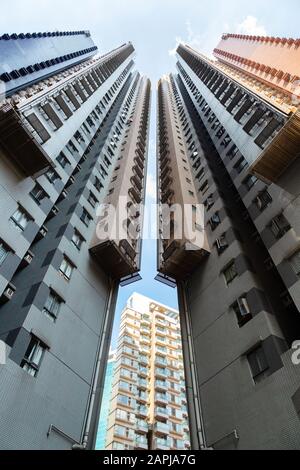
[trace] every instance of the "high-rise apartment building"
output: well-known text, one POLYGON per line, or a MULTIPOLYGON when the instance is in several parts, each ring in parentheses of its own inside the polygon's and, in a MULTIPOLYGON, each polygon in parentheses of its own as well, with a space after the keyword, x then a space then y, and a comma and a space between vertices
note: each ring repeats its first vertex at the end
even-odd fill
MULTIPOLYGON (((93 46, 88 33, 79 32, 52 36, 16 38, 3 36, 0 42, 28 41, 27 64, 43 59, 49 68, 36 84, 25 87, 2 100, 0 104, 0 339, 6 346, 6 364, 0 366, 0 449, 67 449, 75 446, 94 447, 105 371, 116 299, 119 283, 132 281, 139 270, 141 242, 139 236, 133 237, 129 229, 131 224, 140 224, 138 202, 143 201, 147 155, 150 82, 134 70, 134 48, 129 42, 102 56, 90 56, 93 46), (103 202, 118 205, 118 199, 128 197, 128 213, 125 225, 129 235, 121 240, 108 231, 104 239, 98 234, 104 219, 97 210, 103 202), (60 54, 67 52, 66 62, 60 61, 59 72, 46 63, 54 49, 60 54), (36 58, 35 41, 43 42, 39 49, 43 57, 36 58), (75 51, 75 63, 68 54, 75 51)), ((24 67, 23 61, 11 49, 10 62, 16 70, 24 67)))
POLYGON ((172 278, 178 286, 192 448, 239 449, 300 449, 300 367, 293 358, 293 342, 300 339, 300 251, 299 238, 300 165, 299 154, 300 134, 298 105, 300 40, 234 35, 224 35, 215 52, 216 60, 211 60, 183 43, 178 48, 178 73, 161 78, 158 88, 158 193, 161 204, 203 204, 205 208, 203 225, 194 228, 204 232, 203 246, 191 252, 172 235, 172 219, 169 239, 162 238, 164 218, 160 219, 158 264, 161 279, 169 282, 172 278))
POLYGON ((133 294, 122 313, 117 353, 115 366, 106 444, 106 449, 123 450, 123 449, 184 450, 190 447, 188 428, 186 399, 179 315, 177 311, 138 294, 133 294))
POLYGON ((107 363, 102 397, 101 406, 98 429, 97 433, 96 446, 96 450, 104 450, 106 445, 106 438, 108 427, 108 419, 110 407, 112 387, 113 373, 114 375, 115 358, 116 354, 114 350, 109 355, 107 363))

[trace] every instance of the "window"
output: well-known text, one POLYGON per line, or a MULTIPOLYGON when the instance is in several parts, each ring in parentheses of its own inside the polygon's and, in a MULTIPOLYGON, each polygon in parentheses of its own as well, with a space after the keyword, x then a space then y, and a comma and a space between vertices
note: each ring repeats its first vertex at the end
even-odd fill
POLYGON ((256 176, 254 175, 249 175, 244 179, 243 183, 247 188, 249 190, 255 185, 258 180, 256 176))
POLYGON ((83 241, 84 243, 84 239, 80 233, 79 233, 75 228, 74 233, 72 237, 72 240, 71 240, 74 246, 80 251, 80 250, 82 246, 83 241))
POLYGON ((209 221, 209 222, 211 229, 211 230, 215 230, 217 227, 221 222, 220 215, 219 217, 219 212, 216 212, 211 218, 209 221))
POLYGON ((117 402, 122 405, 131 407, 135 405, 135 400, 131 397, 122 394, 118 394, 117 398, 117 402))
POLYGON ((204 205, 208 211, 214 204, 214 199, 212 194, 204 201, 204 205))
POLYGON ((93 206, 91 207, 95 208, 98 202, 99 202, 95 196, 92 192, 89 193, 88 202, 93 206))
POLYGON ((262 346, 259 346, 253 351, 247 355, 247 357, 250 367, 252 374, 253 379, 256 384, 263 380, 264 379, 269 375, 269 368, 265 354, 262 346))
POLYGON ((69 164, 70 164, 69 160, 67 158, 62 151, 59 156, 57 158, 58 163, 60 164, 62 168, 64 168, 69 164))
POLYGON ((39 206, 43 200, 49 196, 47 194, 39 184, 36 184, 35 186, 30 193, 30 195, 35 201, 39 206))
POLYGON ((289 260, 295 272, 299 277, 300 275, 300 251, 299 249, 289 260))
POLYGON ((32 219, 24 209, 20 206, 19 206, 15 213, 14 213, 10 219, 10 220, 15 226, 19 231, 24 231, 26 228, 28 224, 32 219))
POLYGON ((272 219, 272 220, 269 226, 272 232, 277 239, 281 238, 283 235, 291 229, 291 227, 289 223, 283 214, 279 214, 279 215, 272 219))
POLYGON ((189 190, 189 192, 188 190, 189 195, 193 197, 194 195, 194 193, 193 192, 189 190))
POLYGON ((272 202, 272 198, 267 190, 267 189, 262 190, 255 199, 254 201, 260 211, 262 211, 267 208, 268 205, 272 202))
POLYGON ((238 274, 235 263, 233 260, 223 271, 223 274, 227 285, 229 285, 238 275, 238 274))
POLYGON ((43 309, 43 313, 50 319, 54 322, 55 322, 58 316, 62 302, 62 300, 54 291, 50 291, 48 298, 43 309))
POLYGON ((233 145, 227 153, 227 156, 231 159, 233 159, 237 153, 238 151, 238 147, 235 145, 233 145))
POLYGON ((7 257, 8 255, 11 251, 9 247, 0 239, 0 266, 1 266, 7 257))
POLYGON ((229 246, 227 241, 226 236, 224 233, 221 237, 216 240, 215 244, 219 255, 221 255, 228 247, 229 246))
POLYGON ((234 169, 238 172, 236 173, 240 173, 242 172, 244 168, 248 166, 248 164, 245 158, 243 157, 241 157, 234 166, 234 169))
POLYGON ((126 439, 133 440, 135 435, 134 430, 129 428, 118 425, 115 425, 114 430, 114 435, 122 437, 126 439))
POLYGON ((59 270, 62 275, 68 280, 70 280, 74 269, 74 265, 66 258, 64 258, 62 262, 59 270))
POLYGON ((201 190, 202 194, 206 194, 204 193, 207 192, 209 188, 208 181, 207 179, 201 187, 200 188, 200 192, 201 190))
POLYGON ((252 315, 246 298, 245 296, 238 298, 237 300, 232 306, 237 318, 239 327, 242 327, 252 319, 252 315))
POLYGON ((31 375, 35 378, 40 368, 40 367, 44 354, 46 348, 44 344, 36 337, 32 337, 24 358, 21 363, 21 367, 31 375))
POLYGON ((82 210, 82 213, 80 219, 88 228, 90 222, 92 219, 91 215, 88 212, 84 207, 82 210))
POLYGON ((99 177, 98 179, 95 175, 94 185, 97 190, 100 191, 103 186, 99 179, 99 177))

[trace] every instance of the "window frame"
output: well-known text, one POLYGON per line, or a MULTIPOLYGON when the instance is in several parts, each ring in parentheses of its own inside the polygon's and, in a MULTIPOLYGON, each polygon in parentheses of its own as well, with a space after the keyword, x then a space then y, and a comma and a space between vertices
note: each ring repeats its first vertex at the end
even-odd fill
POLYGON ((235 260, 233 260, 225 266, 222 271, 222 273, 224 277, 226 285, 229 286, 238 276, 238 272, 236 268, 235 260), (235 274, 231 276, 229 277, 231 278, 227 278, 226 273, 228 273, 230 268, 234 268, 235 270, 235 274))
POLYGON ((25 231, 29 223, 33 221, 33 219, 27 211, 20 205, 18 205, 18 207, 12 215, 9 220, 18 230, 18 231, 23 232, 25 231), (20 220, 15 219, 15 215, 19 212, 21 215, 20 220), (24 227, 20 222, 24 217, 26 220, 26 224, 24 227))
POLYGON ((75 268, 76 268, 75 264, 66 256, 64 256, 60 266, 59 269, 59 273, 68 281, 70 281, 75 268), (68 270, 65 270, 65 272, 62 268, 64 261, 70 268, 70 274, 67 274, 68 270))
POLYGON ((24 357, 21 362, 20 367, 30 375, 33 377, 37 376, 40 370, 41 364, 43 360, 45 353, 48 348, 44 343, 44 342, 37 337, 32 335, 27 349, 25 353, 24 357), (36 354, 38 358, 38 362, 34 362, 35 358, 34 357, 36 354))

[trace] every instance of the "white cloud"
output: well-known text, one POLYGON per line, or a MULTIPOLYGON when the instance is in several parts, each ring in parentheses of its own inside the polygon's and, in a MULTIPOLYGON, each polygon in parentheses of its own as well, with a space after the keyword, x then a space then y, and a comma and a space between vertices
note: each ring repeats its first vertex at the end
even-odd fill
POLYGON ((180 43, 186 43, 197 50, 210 57, 214 48, 216 47, 223 33, 227 32, 231 33, 235 32, 239 34, 256 35, 263 36, 267 35, 267 31, 264 25, 259 22, 258 18, 248 15, 240 23, 233 25, 226 22, 214 21, 209 24, 203 34, 197 33, 193 28, 190 20, 186 20, 185 24, 186 26, 186 33, 183 37, 178 35, 175 39, 175 46, 171 49, 168 52, 170 56, 175 56, 177 48, 180 43))
POLYGON ((155 201, 156 199, 156 181, 154 177, 150 172, 147 177, 146 193, 146 197, 151 199, 155 201))
POLYGON ((185 40, 179 36, 175 38, 176 44, 174 48, 173 48, 168 51, 170 56, 174 56, 176 54, 176 50, 179 44, 185 42, 183 43, 188 43, 188 44, 196 49, 200 49, 203 44, 203 40, 202 36, 194 31, 191 24, 190 20, 186 20, 186 31, 187 35, 185 40))
POLYGON ((177 47, 181 43, 186 43, 195 49, 200 51, 204 54, 210 57, 213 49, 218 43, 220 39, 223 32, 229 29, 227 24, 223 24, 217 21, 213 21, 209 24, 204 32, 200 34, 193 29, 192 24, 190 20, 186 20, 185 24, 186 26, 186 33, 184 38, 180 36, 175 38, 175 44, 174 48, 170 49, 168 52, 170 56, 175 56, 177 47))
POLYGON ((176 51, 179 44, 183 42, 186 42, 179 36, 178 35, 175 39, 176 44, 175 44, 174 48, 170 49, 169 50, 168 52, 170 56, 174 56, 176 55, 176 51))
POLYGON ((236 32, 240 34, 252 35, 259 36, 266 36, 267 34, 266 28, 261 24, 259 24, 259 20, 255 17, 250 15, 248 15, 241 23, 236 26, 236 32))

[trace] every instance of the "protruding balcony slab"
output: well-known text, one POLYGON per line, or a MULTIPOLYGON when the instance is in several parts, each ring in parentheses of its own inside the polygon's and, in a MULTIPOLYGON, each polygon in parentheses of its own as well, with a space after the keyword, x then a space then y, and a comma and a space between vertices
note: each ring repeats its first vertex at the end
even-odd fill
POLYGON ((9 158, 13 160, 18 167, 26 176, 30 176, 44 172, 53 164, 43 149, 30 133, 30 131, 26 128, 17 112, 8 104, 0 109, 0 144, 9 158))
POLYGON ((136 254, 132 248, 126 240, 121 241, 119 245, 114 240, 107 240, 99 243, 95 242, 90 249, 91 254, 102 269, 114 279, 119 280, 138 272, 138 268, 132 256, 136 254))
POLYGON ((272 182, 276 182, 294 160, 300 156, 300 111, 294 113, 280 131, 270 144, 262 153, 258 159, 251 166, 250 171, 254 173, 259 177, 262 177, 272 182))
POLYGON ((160 267, 159 272, 178 281, 186 279, 200 264, 206 257, 210 253, 205 249, 191 250, 187 250, 185 244, 180 242, 181 241, 174 240, 165 251, 163 254, 163 260, 160 267))

